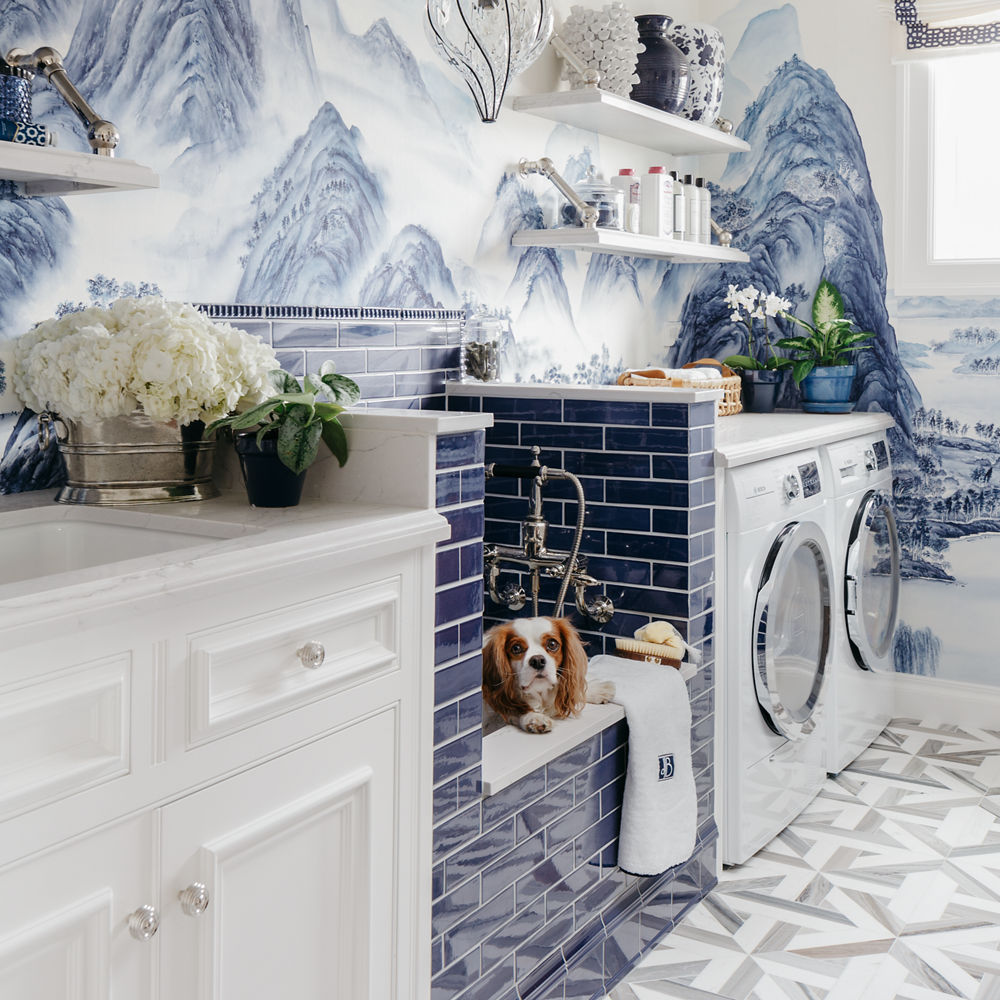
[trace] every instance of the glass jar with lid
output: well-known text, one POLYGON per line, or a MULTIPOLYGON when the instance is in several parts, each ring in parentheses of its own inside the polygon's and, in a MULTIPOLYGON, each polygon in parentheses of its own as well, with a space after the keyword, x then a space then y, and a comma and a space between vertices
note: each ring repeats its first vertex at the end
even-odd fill
MULTIPOLYGON (((624 202, 622 190, 609 182, 591 164, 588 168, 586 179, 575 185, 574 189, 584 203, 597 209, 598 213, 597 227, 622 230, 623 226, 624 202)), ((560 220, 563 226, 582 226, 577 207, 567 201, 562 204, 560 212, 560 220)))

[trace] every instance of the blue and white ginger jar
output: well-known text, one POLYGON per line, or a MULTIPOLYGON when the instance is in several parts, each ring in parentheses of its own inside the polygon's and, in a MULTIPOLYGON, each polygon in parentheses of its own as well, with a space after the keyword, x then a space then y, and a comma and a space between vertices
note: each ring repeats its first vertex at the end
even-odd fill
POLYGON ((668 30, 668 36, 687 58, 690 66, 690 86, 687 100, 678 115, 713 127, 722 105, 725 69, 725 42, 720 32, 712 25, 701 23, 673 24, 668 30))

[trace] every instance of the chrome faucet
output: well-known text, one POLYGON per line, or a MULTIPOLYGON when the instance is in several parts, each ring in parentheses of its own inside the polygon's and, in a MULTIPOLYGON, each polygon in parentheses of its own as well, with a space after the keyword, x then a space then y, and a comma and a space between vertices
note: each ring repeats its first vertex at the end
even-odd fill
POLYGON ((63 65, 61 54, 53 48, 47 46, 36 49, 33 53, 17 48, 11 49, 5 56, 6 62, 12 66, 43 74, 87 127, 88 141, 94 153, 112 158, 120 138, 117 128, 114 124, 100 117, 88 104, 70 80, 63 65))
POLYGON ((486 479, 500 476, 531 480, 531 495, 529 512, 522 524, 522 545, 518 547, 490 544, 484 546, 484 577, 491 600, 514 611, 524 608, 528 596, 523 586, 512 583, 500 588, 498 582, 502 566, 509 565, 524 567, 530 575, 533 612, 537 617, 541 575, 561 580, 554 616, 561 617, 569 587, 574 587, 575 605, 581 614, 602 624, 608 622, 614 614, 613 602, 603 593, 589 604, 585 595, 588 587, 599 586, 599 581, 586 573, 586 558, 579 555, 586 513, 584 491, 578 477, 564 470, 540 465, 540 448, 532 446, 532 462, 526 466, 515 466, 492 463, 486 466, 486 479), (577 496, 577 521, 572 544, 569 553, 549 551, 547 547, 548 524, 543 515, 542 487, 551 479, 564 479, 574 486, 577 496))

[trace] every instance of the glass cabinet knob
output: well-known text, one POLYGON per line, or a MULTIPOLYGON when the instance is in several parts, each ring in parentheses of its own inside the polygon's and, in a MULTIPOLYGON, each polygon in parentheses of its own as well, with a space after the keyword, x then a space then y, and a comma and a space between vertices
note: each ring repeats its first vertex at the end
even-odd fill
POLYGON ((321 666, 325 659, 325 648, 321 642, 311 641, 306 643, 296 651, 301 663, 306 667, 310 669, 315 669, 321 666))

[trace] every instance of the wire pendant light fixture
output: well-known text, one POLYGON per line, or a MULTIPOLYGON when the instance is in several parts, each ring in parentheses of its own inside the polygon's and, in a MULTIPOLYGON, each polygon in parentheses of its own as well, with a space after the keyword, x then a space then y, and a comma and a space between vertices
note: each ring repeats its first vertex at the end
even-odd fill
POLYGON ((468 87, 482 122, 496 122, 509 80, 525 69, 540 56, 552 33, 553 17, 547 0, 426 0, 426 33, 433 47, 444 60, 457 69, 468 87))

